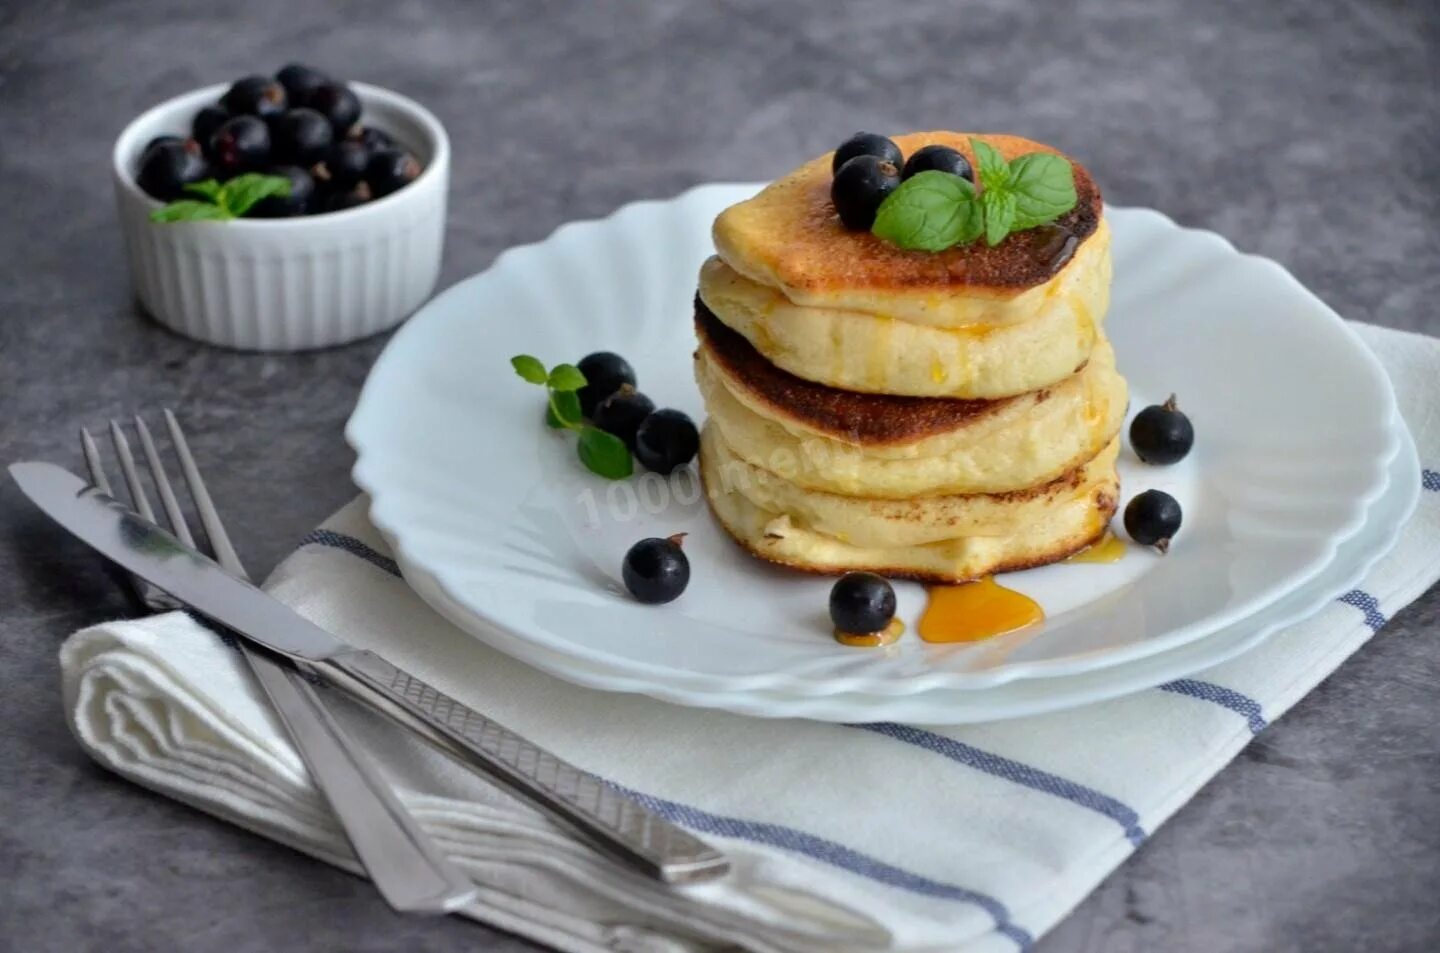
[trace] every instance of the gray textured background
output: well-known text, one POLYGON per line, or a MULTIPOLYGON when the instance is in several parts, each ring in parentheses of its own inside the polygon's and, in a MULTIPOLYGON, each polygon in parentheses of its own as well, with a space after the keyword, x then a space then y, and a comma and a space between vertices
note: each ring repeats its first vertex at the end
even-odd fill
MULTIPOLYGON (((859 128, 1008 130, 1055 143, 1083 159, 1115 203, 1151 205, 1282 262, 1346 316, 1439 334, 1440 256, 1440 12, 1427 0, 1184 3, 1178 0, 1042 3, 702 3, 604 4, 415 2, 74 3, 2 0, 0 29, 0 458, 39 457, 76 465, 75 427, 162 404, 182 408, 219 502, 253 568, 272 566, 309 527, 353 495, 341 427, 381 340, 299 357, 240 355, 193 345, 136 316, 128 296, 106 180, 109 144, 128 116, 186 89, 297 59, 402 91, 430 105, 450 127, 456 153, 444 285, 484 267, 506 245, 538 239, 567 219, 600 215, 631 199, 666 196, 701 181, 770 178, 859 128)), ((1440 598, 1433 590, 1244 753, 1039 946, 1042 952, 1434 950, 1440 930, 1440 598)), ((54 652, 66 633, 123 608, 89 556, 42 522, 5 479, 0 496, 0 948, 39 951, 520 950, 532 947, 467 923, 399 920, 359 881, 130 785, 89 764, 64 730, 54 652)))

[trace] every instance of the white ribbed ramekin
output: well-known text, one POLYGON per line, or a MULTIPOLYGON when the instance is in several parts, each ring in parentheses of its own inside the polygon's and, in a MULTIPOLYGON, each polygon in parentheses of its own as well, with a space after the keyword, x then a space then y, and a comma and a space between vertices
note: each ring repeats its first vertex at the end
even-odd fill
POLYGON ((203 106, 215 102, 227 87, 220 84, 178 97, 146 111, 121 133, 113 150, 113 173, 118 212, 136 293, 143 308, 171 329, 202 341, 234 348, 273 351, 301 350, 345 343, 395 326, 429 297, 437 280, 442 254, 450 160, 448 136, 433 114, 406 97, 373 86, 351 83, 364 108, 362 121, 389 133, 420 160, 425 170, 414 182, 388 196, 346 211, 283 219, 242 219, 219 222, 153 223, 148 216, 159 204, 134 183, 141 151, 153 137, 166 134, 187 136, 193 115, 203 106))

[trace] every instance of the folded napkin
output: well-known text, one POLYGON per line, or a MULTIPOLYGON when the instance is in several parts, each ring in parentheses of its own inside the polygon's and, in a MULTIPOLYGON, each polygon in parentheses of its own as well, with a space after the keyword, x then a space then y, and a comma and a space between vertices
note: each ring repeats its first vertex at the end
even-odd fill
MULTIPOLYGON (((358 499, 313 533, 268 581, 270 592, 322 626, 375 651, 608 781, 729 852, 737 870, 723 883, 671 891, 600 860, 544 817, 367 711, 346 702, 340 715, 370 748, 410 809, 483 888, 469 915, 567 951, 822 950, 1009 951, 1028 948, 1247 743, 1440 577, 1440 472, 1428 469, 1420 506, 1396 548, 1355 591, 1251 652, 1199 675, 1114 701, 1057 714, 961 728, 764 721, 583 689, 548 677, 480 644, 434 614, 407 588, 358 499)), ((354 872, 360 868, 297 756, 232 648, 182 614, 96 626, 73 635, 61 650, 66 707, 74 734, 96 761, 143 785, 354 872)), ((1440 469, 1440 341, 1357 325, 1388 370, 1425 464, 1440 469)))

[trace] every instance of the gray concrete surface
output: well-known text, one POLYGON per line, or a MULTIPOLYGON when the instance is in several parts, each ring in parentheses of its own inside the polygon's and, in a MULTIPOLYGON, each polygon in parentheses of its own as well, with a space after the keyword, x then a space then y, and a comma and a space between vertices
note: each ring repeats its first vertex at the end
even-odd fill
MULTIPOLYGON (((403 91, 430 105, 449 126, 456 148, 444 284, 483 268, 503 247, 540 238, 560 223, 709 180, 769 178, 856 130, 940 127, 1015 131, 1060 144, 1087 162, 1113 202, 1152 205, 1282 262, 1346 316, 1440 334, 1440 160, 1440 12, 1429 2, 1100 0, 1048 3, 699 3, 607 4, 418 2, 188 4, 3 0, 0 24, 0 458, 37 457, 76 464, 75 427, 162 404, 181 407, 242 552, 257 570, 275 563, 310 526, 353 495, 341 427, 382 339, 322 353, 284 357, 223 353, 181 340, 135 314, 128 295, 106 181, 109 142, 130 115, 184 89, 297 59, 403 91)), ((1045 940, 1041 952, 1434 950, 1440 930, 1440 594, 1430 592, 1242 755, 1045 940)), ((119 780, 88 763, 63 727, 54 651, 66 633, 123 608, 96 564, 0 483, 0 950, 46 951, 524 950, 530 945, 465 922, 413 922, 390 915, 366 884, 119 780)))

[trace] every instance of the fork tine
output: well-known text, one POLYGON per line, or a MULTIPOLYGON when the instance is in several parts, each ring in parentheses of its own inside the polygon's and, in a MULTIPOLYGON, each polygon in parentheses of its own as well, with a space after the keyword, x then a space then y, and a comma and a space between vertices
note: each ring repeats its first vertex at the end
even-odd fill
POLYGON ((176 536, 185 544, 194 547, 196 544, 160 458, 148 427, 138 414, 135 418, 135 425, 140 438, 141 446, 152 476, 153 481, 161 498, 162 506, 176 536))
POLYGON ((114 494, 104 469, 97 446, 92 436, 86 428, 82 427, 80 433, 83 453, 90 476, 92 484, 102 493, 113 498, 114 494))
POLYGON ((154 523, 155 515, 138 475, 129 442, 117 421, 111 419, 109 426, 110 433, 120 462, 123 476, 132 498, 131 503, 134 509, 147 520, 154 523))
MULTIPOLYGON (((162 611, 174 607, 161 601, 167 598, 157 590, 111 563, 107 568, 114 575, 137 609, 153 611, 162 611)), ((114 499, 115 495, 107 476, 97 443, 86 427, 79 430, 82 450, 93 486, 102 493, 114 499)))
POLYGON ((174 413, 167 407, 163 412, 173 445, 180 460, 183 474, 216 558, 220 565, 228 571, 243 578, 249 578, 220 519, 189 448, 188 443, 174 413))

